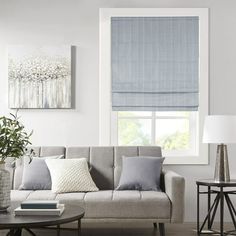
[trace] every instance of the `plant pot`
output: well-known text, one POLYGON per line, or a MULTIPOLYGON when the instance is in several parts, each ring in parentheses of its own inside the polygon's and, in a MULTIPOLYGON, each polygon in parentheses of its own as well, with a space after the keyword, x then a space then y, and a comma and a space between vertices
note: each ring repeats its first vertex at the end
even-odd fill
POLYGON ((10 181, 10 172, 5 169, 5 163, 0 163, 0 211, 6 211, 7 209, 10 205, 10 192, 11 188, 10 181))

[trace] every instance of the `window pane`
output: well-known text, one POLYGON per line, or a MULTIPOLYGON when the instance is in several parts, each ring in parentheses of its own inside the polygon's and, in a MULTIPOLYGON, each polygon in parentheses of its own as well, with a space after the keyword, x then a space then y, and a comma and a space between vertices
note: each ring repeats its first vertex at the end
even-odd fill
POLYGON ((177 117, 175 116, 180 117, 178 116, 184 117, 188 117, 190 116, 190 112, 182 111, 177 111, 179 112, 173 111, 175 112, 156 112, 156 116, 166 116, 171 117, 169 116, 177 117))
POLYGON ((118 116, 121 117, 135 117, 139 116, 137 117, 147 116, 151 116, 152 113, 150 112, 139 112, 125 111, 121 111, 123 112, 118 112, 118 116))
POLYGON ((189 149, 190 144, 189 125, 189 120, 187 119, 156 119, 156 144, 160 146, 165 150, 184 150, 189 149))
POLYGON ((151 143, 151 120, 147 119, 119 119, 118 124, 118 144, 121 145, 150 145, 151 143))

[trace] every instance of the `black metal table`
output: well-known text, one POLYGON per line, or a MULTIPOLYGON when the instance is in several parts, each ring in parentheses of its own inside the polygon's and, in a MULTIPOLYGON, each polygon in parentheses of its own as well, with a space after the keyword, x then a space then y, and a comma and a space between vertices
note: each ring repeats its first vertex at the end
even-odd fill
POLYGON ((236 235, 236 211, 231 200, 229 196, 230 195, 236 194, 236 190, 229 190, 229 188, 236 187, 236 180, 232 180, 229 182, 218 182, 211 179, 202 180, 196 181, 197 187, 197 231, 198 235, 205 234, 217 234, 222 236, 228 234, 232 235, 236 235), (207 195, 208 204, 207 214, 203 221, 200 226, 200 198, 201 193, 207 195), (224 208, 225 202, 227 206, 235 229, 228 231, 224 231, 224 208), (220 230, 213 229, 213 225, 216 213, 219 205, 220 209, 220 230), (201 191, 199 186, 203 186, 207 187, 207 191, 201 191), (214 197, 213 204, 211 199, 213 195, 214 197), (207 223, 207 230, 203 230, 206 225, 207 223))
POLYGON ((5 213, 1 213, 0 216, 0 230, 5 229, 9 229, 9 233, 6 235, 13 236, 21 236, 22 229, 28 231, 31 235, 35 236, 35 234, 32 230, 32 229, 43 228, 52 229, 56 229, 57 235, 57 236, 61 235, 60 234, 61 229, 66 229, 59 226, 63 224, 72 222, 77 221, 78 225, 77 230, 77 235, 80 235, 81 223, 81 219, 84 215, 84 209, 78 206, 79 205, 66 204, 65 206, 65 210, 61 216, 15 216, 13 212, 13 209, 5 213), (50 227, 52 226, 57 226, 55 227, 50 227))

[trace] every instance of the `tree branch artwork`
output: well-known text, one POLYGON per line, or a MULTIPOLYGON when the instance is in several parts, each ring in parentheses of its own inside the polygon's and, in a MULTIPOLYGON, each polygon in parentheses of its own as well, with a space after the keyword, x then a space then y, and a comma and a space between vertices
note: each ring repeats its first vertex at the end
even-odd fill
POLYGON ((47 47, 33 47, 24 51, 25 46, 14 46, 9 51, 9 64, 8 68, 9 90, 9 102, 10 108, 71 108, 71 59, 70 48, 69 46, 55 47, 51 48, 47 47))

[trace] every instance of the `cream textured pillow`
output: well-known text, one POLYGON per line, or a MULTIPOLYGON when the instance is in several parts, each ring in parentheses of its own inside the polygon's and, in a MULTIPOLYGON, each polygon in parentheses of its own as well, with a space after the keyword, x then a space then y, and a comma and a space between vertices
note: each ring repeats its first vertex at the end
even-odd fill
POLYGON ((48 167, 51 175, 52 185, 52 192, 56 193, 75 192, 81 192, 98 191, 98 189, 93 180, 89 172, 88 167, 87 161, 84 157, 79 159, 55 159, 45 160, 48 167))

